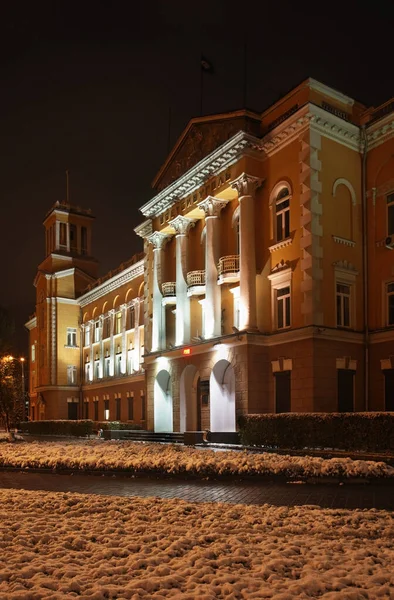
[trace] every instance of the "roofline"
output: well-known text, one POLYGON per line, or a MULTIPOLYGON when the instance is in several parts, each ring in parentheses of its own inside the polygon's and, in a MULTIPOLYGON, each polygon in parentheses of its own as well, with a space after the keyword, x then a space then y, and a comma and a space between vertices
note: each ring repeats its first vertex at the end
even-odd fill
POLYGON ((97 300, 109 292, 139 276, 144 274, 144 259, 141 260, 120 271, 110 278, 105 280, 105 281, 77 298, 78 303, 81 307, 85 307, 88 304, 97 300))

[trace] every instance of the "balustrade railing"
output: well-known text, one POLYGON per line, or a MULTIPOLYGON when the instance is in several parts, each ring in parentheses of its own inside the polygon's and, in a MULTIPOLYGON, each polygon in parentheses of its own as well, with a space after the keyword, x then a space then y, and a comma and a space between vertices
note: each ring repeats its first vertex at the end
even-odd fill
POLYGON ((164 297, 175 296, 176 294, 176 283, 174 282, 166 282, 162 284, 162 293, 164 297))
POLYGON ((229 256, 225 256, 220 258, 218 264, 218 272, 219 276, 223 275, 227 273, 235 273, 239 272, 239 255, 231 255, 229 256))
POLYGON ((187 285, 188 287, 199 286, 204 286, 205 284, 205 271, 203 270, 199 270, 195 271, 192 271, 187 273, 187 285))

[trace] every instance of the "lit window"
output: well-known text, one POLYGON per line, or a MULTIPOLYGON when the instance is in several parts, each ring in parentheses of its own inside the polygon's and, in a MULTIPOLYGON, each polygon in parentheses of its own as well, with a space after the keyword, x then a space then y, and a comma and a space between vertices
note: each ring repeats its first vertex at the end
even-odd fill
POLYGON ((122 355, 117 353, 115 361, 116 369, 116 375, 120 375, 121 373, 121 369, 122 355))
POLYGON ((90 363, 86 363, 85 366, 85 381, 88 382, 91 380, 90 377, 90 363))
POLYGON ((85 332, 84 343, 85 347, 90 345, 90 338, 91 340, 90 331, 90 325, 89 325, 85 327, 85 332))
POLYGON ((336 321, 338 327, 350 327, 350 313, 351 289, 350 285, 340 283, 336 283, 336 321))
POLYGON ((122 314, 120 311, 116 313, 115 318, 115 334, 120 334, 122 331, 122 314))
POLYGON ((95 342, 99 342, 100 340, 100 325, 99 320, 96 320, 94 326, 94 340, 95 342))
POLYGON ((31 347, 31 362, 35 362, 36 349, 35 344, 32 344, 31 347))
POLYGON ((290 326, 290 286, 277 289, 276 294, 277 321, 277 328, 280 329, 290 326))
POLYGON ((67 328, 67 346, 74 347, 78 346, 77 345, 77 332, 76 328, 67 328))
POLYGON ((290 235, 290 194, 288 188, 283 188, 279 193, 276 199, 276 241, 279 242, 289 237, 290 235))
POLYGON ((110 417, 109 404, 109 400, 104 400, 104 420, 108 421, 110 417))
POLYGON ((390 235, 394 235, 394 193, 391 193, 391 194, 387 196, 387 233, 390 237, 390 235))
POLYGON ((77 367, 75 366, 70 365, 68 366, 67 367, 67 381, 68 385, 75 385, 77 382, 77 367))
POLYGON ((387 293, 388 323, 389 327, 394 325, 394 283, 391 283, 387 285, 387 293))
POLYGON ((134 329, 135 327, 135 312, 134 305, 133 305, 129 307, 127 311, 127 330, 134 329))
POLYGON ((95 379, 99 379, 100 377, 100 364, 98 359, 96 359, 94 365, 94 377, 95 379))
POLYGON ((109 377, 110 375, 110 358, 108 357, 105 358, 104 367, 104 375, 105 377, 109 377))

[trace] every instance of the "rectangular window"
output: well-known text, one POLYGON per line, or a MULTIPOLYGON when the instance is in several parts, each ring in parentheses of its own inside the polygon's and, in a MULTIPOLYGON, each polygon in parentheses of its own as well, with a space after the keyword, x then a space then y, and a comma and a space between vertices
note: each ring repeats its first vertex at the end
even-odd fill
POLYGON ((104 400, 104 420, 107 420, 107 422, 110 418, 109 404, 109 400, 104 400))
POLYGON ((70 248, 71 252, 77 252, 77 229, 76 225, 72 224, 69 225, 70 239, 70 248))
POLYGON ((135 311, 134 306, 130 306, 127 310, 127 330, 134 329, 135 327, 135 311))
POLYGON ((76 385, 77 381, 77 367, 75 366, 70 365, 68 366, 67 367, 67 381, 68 385, 76 385))
POLYGON ((89 325, 85 327, 84 342, 84 346, 86 347, 90 345, 90 338, 91 340, 90 331, 90 325, 89 325))
POLYGON ((391 283, 387 285, 387 308, 388 325, 390 326, 394 326, 394 283, 391 283))
POLYGON ((68 402, 68 420, 77 420, 78 418, 78 403, 76 402, 68 402))
POLYGON ((100 378, 100 365, 99 360, 95 360, 94 367, 94 377, 96 380, 100 378))
POLYGON ((276 291, 277 305, 277 328, 280 329, 284 328, 289 327, 291 322, 290 305, 290 286, 281 288, 276 291))
POLYGON ((116 398, 115 402, 116 404, 116 420, 119 421, 121 420, 121 398, 116 398))
POLYGON ((388 236, 393 235, 394 235, 394 193, 391 193, 391 194, 387 196, 387 232, 388 236))
POLYGON ((345 369, 337 369, 337 386, 338 408, 338 412, 353 412, 354 408, 354 371, 345 369))
POLYGON ((238 297, 234 297, 234 305, 233 303, 234 309, 234 326, 238 329, 239 329, 240 319, 240 298, 238 297))
POLYGON ((67 346, 73 347, 77 347, 77 332, 76 328, 67 328, 67 346))
POLYGON ((129 397, 128 400, 128 420, 133 420, 134 418, 134 397, 129 397))
POLYGON ((115 334, 120 334, 122 331, 122 312, 120 311, 116 313, 115 318, 115 334))
POLYGON ((121 375, 122 357, 122 355, 121 354, 117 354, 115 358, 115 367, 116 365, 115 371, 116 375, 121 375))
POLYGON ((87 255, 87 228, 82 226, 81 229, 81 254, 83 255, 87 255))
POLYGON ((146 420, 146 411, 145 396, 143 392, 141 390, 141 420, 146 420))
POLYGON ((110 336, 110 319, 108 315, 106 316, 105 317, 103 323, 103 339, 109 338, 110 336))
POLYGON ((93 402, 94 410, 94 420, 97 421, 98 421, 98 402, 97 400, 93 402))
POLYGON ((95 342, 99 342, 100 340, 100 323, 98 319, 94 324, 94 340, 95 342))
POLYGON ((385 411, 394 411, 394 369, 389 369, 384 371, 383 370, 385 381, 385 411))
POLYGON ((32 344, 31 347, 31 362, 35 362, 36 347, 35 344, 32 344))
POLYGON ((289 237, 290 235, 290 217, 289 198, 281 200, 276 203, 276 241, 279 242, 289 237))
POLYGON ((85 363, 85 381, 88 382, 90 381, 90 363, 85 363))
POLYGON ((88 402, 84 402, 84 419, 89 419, 89 404, 88 402))
POLYGON ((291 412, 291 371, 284 371, 275 373, 275 412, 278 413, 291 412))
POLYGON ((59 223, 59 245, 66 248, 67 246, 67 228, 66 223, 59 223))
POLYGON ((350 316, 351 289, 350 285, 340 283, 336 283, 336 318, 338 327, 350 327, 350 316))
POLYGON ((106 377, 110 377, 110 358, 108 357, 105 358, 104 367, 104 376, 106 377))

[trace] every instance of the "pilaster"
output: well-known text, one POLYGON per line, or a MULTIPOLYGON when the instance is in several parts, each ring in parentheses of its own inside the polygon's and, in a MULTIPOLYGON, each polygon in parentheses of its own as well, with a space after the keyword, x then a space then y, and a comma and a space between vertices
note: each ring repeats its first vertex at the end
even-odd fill
POLYGON ((165 347, 165 309, 162 304, 162 293, 161 289, 162 279, 162 254, 165 246, 171 236, 160 232, 154 232, 147 238, 154 248, 153 283, 153 304, 152 327, 152 346, 151 351, 155 352, 165 347))

